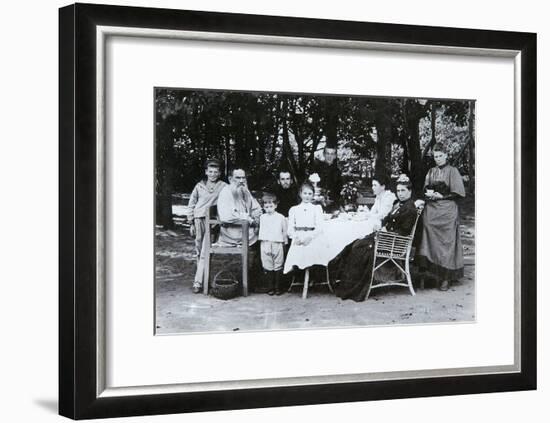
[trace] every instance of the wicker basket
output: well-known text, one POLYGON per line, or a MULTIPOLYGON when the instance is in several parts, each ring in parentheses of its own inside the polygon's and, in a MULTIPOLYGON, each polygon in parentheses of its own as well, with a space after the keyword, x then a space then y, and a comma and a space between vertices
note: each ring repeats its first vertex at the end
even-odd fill
POLYGON ((226 300, 233 298, 237 296, 239 292, 239 281, 235 277, 233 273, 226 270, 220 270, 214 277, 212 283, 212 289, 211 291, 213 296, 219 299, 226 300), (224 272, 228 276, 224 278, 220 277, 224 272))

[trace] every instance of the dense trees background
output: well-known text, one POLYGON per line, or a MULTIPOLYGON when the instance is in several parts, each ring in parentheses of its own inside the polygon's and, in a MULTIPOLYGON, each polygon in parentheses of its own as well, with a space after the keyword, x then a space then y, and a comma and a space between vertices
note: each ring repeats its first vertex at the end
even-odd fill
POLYGON ((277 169, 287 168, 297 182, 303 180, 317 153, 326 145, 338 147, 339 166, 347 180, 361 180, 366 190, 373 175, 383 173, 389 176, 405 173, 410 176, 416 190, 421 190, 426 172, 432 166, 431 149, 436 142, 443 142, 448 148, 451 163, 458 167, 473 193, 475 174, 474 101, 291 94, 157 89, 155 94, 157 223, 167 227, 172 226, 172 193, 191 192, 194 185, 203 175, 203 165, 207 158, 220 158, 226 165, 225 174, 231 165, 242 165, 250 172, 249 184, 252 189, 259 189, 272 181, 277 169))

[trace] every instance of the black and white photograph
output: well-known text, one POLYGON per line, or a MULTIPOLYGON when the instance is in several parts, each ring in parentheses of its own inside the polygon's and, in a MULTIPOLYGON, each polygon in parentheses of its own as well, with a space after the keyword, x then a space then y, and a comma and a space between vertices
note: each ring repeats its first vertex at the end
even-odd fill
POLYGON ((550 71, 550 29, 545 3, 532 1, 495 3, 466 0, 447 4, 436 0, 368 2, 341 0, 336 2, 231 0, 90 0, 83 3, 32 0, 2 3, 2 111, 3 249, 1 270, 3 339, 1 369, 5 399, 0 410, 1 422, 56 423, 72 420, 135 423, 244 423, 339 422, 473 423, 485 415, 500 423, 531 421, 550 413, 550 367, 543 362, 550 339, 549 245, 550 225, 545 223, 550 196, 549 136, 550 84, 540 82, 550 71))
POLYGON ((476 321, 475 234, 475 197, 476 99, 447 99, 199 89, 193 88, 155 87, 154 92, 155 132, 155 334, 160 335, 193 333, 336 328, 410 324, 465 323, 476 321))

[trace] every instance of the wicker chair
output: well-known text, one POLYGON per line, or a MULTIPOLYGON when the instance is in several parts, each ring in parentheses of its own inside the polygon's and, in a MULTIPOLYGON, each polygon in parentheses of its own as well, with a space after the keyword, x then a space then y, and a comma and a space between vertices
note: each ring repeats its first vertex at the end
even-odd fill
POLYGON ((249 241, 248 237, 249 229, 249 223, 245 221, 237 226, 242 226, 242 242, 237 246, 221 246, 212 243, 211 237, 212 227, 218 225, 224 225, 217 217, 212 219, 212 215, 217 216, 217 207, 213 207, 207 210, 205 221, 204 249, 205 255, 204 279, 203 284, 203 293, 207 296, 210 283, 210 272, 211 256, 217 254, 225 254, 240 255, 242 264, 242 274, 243 296, 248 296, 248 274, 249 258, 248 254, 249 246, 249 241))
POLYGON ((408 287, 411 294, 415 295, 410 272, 410 266, 412 245, 417 224, 424 208, 417 208, 417 214, 415 222, 409 235, 403 236, 396 233, 383 231, 378 231, 375 238, 375 246, 373 264, 373 269, 371 277, 371 283, 365 298, 368 298, 372 289, 388 286, 397 286, 408 287), (397 267, 404 277, 403 279, 380 282, 375 283, 375 275, 378 269, 389 262, 397 267))

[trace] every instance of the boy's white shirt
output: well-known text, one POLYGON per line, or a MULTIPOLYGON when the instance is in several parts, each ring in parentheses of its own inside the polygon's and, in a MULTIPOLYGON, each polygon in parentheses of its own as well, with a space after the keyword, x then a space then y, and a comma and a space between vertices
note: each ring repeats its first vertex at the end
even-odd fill
POLYGON ((260 217, 260 221, 259 240, 263 241, 282 242, 286 244, 288 242, 287 225, 287 219, 281 214, 275 211, 276 212, 262 214, 260 217))

